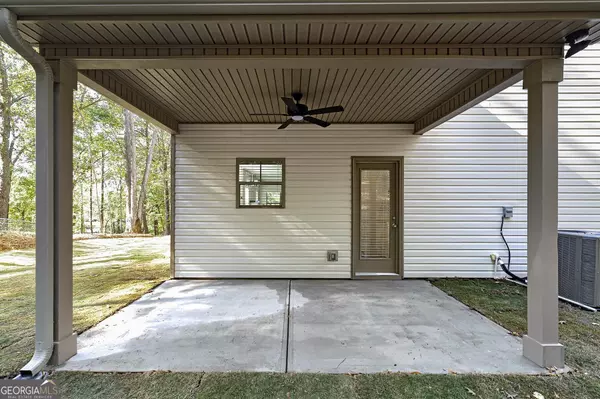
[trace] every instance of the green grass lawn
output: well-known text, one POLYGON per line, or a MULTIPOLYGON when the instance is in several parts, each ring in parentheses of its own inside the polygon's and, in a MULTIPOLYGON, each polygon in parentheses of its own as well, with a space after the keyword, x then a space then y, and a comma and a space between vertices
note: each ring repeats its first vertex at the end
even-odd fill
POLYGON ((53 376, 65 398, 103 399, 108 398, 141 398, 145 399, 160 398, 194 398, 211 399, 220 398, 243 399, 300 398, 345 399, 359 398, 364 399, 386 398, 427 399, 514 399, 535 398, 534 393, 540 394, 546 399, 596 399, 600 397, 600 381, 592 377, 536 377, 514 376, 454 375, 366 374, 360 375, 310 374, 236 373, 126 373, 122 374, 59 372, 53 376))
MULTIPOLYGON (((75 263, 74 280, 74 329, 79 333, 91 327, 141 296, 161 282, 169 278, 168 259, 163 252, 168 251, 168 238, 146 239, 93 240, 74 242, 75 263), (146 251, 140 250, 146 245, 154 249, 146 251)), ((35 345, 34 338, 35 305, 33 263, 34 251, 12 251, 2 255, 4 265, 0 272, 0 377, 14 375, 31 357, 35 345), (10 266, 11 259, 19 260, 21 264, 10 266), (31 264, 23 266, 29 259, 31 264)))

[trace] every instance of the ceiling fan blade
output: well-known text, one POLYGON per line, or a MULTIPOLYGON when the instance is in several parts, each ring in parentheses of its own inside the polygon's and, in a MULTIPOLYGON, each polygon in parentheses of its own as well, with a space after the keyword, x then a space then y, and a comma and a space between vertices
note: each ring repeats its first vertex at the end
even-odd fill
POLYGON ((309 116, 305 116, 304 119, 306 121, 320 126, 325 128, 326 127, 330 126, 330 123, 327 122, 320 119, 309 116))
POLYGON ((291 118, 287 120, 282 124, 277 128, 279 129, 284 129, 290 125, 293 121, 291 118))
POLYGON ((308 115, 313 115, 338 112, 343 112, 344 108, 341 106, 331 106, 333 107, 328 107, 310 110, 305 114, 308 115))
POLYGON ((253 116, 288 116, 288 114, 269 113, 251 113, 248 115, 253 116))
POLYGON ((282 101, 286 104, 287 108, 293 113, 299 113, 299 111, 294 99, 286 97, 281 97, 282 101))

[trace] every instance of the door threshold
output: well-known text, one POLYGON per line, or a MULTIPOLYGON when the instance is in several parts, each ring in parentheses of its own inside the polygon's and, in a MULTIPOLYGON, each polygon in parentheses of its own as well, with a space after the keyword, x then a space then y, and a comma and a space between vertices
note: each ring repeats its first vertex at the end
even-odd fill
POLYGON ((354 278, 357 279, 401 279, 402 277, 400 274, 396 273, 380 273, 362 272, 358 272, 354 274, 354 278))

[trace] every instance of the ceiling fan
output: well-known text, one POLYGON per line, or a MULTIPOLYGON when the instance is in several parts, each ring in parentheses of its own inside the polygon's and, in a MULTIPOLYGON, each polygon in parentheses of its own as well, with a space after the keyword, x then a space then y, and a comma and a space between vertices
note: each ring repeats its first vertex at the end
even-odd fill
POLYGON ((290 118, 280 125, 278 129, 284 129, 291 124, 295 122, 302 122, 304 121, 315 124, 322 127, 327 127, 331 124, 318 118, 313 117, 310 115, 315 115, 345 111, 342 106, 335 106, 309 110, 305 104, 299 104, 304 94, 297 92, 292 93, 293 98, 285 97, 281 97, 282 101, 285 103, 287 112, 286 114, 268 114, 254 113, 249 115, 258 116, 274 115, 277 116, 289 116, 290 118))

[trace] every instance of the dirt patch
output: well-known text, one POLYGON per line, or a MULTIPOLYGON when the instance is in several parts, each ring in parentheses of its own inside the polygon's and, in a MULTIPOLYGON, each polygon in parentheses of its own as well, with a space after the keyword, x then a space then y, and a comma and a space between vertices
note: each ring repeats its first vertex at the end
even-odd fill
POLYGON ((35 234, 25 233, 6 232, 4 233, 0 233, 0 252, 14 250, 30 249, 35 247, 35 234))

